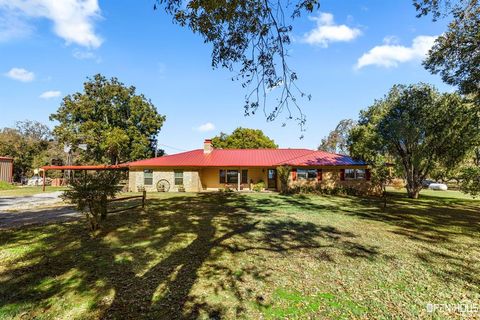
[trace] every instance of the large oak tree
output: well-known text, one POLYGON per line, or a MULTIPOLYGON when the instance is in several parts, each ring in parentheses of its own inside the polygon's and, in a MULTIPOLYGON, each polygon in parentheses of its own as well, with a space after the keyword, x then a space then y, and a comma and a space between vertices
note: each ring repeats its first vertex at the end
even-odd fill
POLYGON ((262 130, 238 127, 231 134, 221 133, 217 136, 212 139, 212 143, 215 148, 228 149, 269 149, 278 148, 274 141, 264 134, 262 130))
POLYGON ((374 159, 379 156, 392 157, 402 169, 409 197, 416 199, 422 187, 422 183, 437 165, 441 165, 446 168, 455 167, 478 143, 479 135, 478 126, 480 122, 479 114, 473 106, 456 93, 440 93, 430 85, 422 84, 415 85, 395 85, 385 97, 376 101, 373 105, 366 110, 361 112, 358 126, 353 129, 351 135, 351 152, 355 156, 367 159, 374 159))
POLYGON ((80 150, 82 162, 95 163, 106 163, 115 164, 154 156, 157 144, 157 136, 165 120, 165 116, 159 114, 153 103, 142 94, 137 94, 134 86, 127 87, 116 78, 108 79, 102 75, 98 74, 84 83, 84 91, 66 96, 57 112, 51 115, 50 119, 60 122, 53 131, 59 142, 69 145, 74 149, 81 144, 86 144, 86 151, 80 150))

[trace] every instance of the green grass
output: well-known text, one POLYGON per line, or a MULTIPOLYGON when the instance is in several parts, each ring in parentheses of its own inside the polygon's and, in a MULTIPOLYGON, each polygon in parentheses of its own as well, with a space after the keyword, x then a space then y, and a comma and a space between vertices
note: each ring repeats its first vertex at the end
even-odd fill
MULTIPOLYGON (((9 185, 9 188, 2 189, 0 186, 0 197, 5 196, 12 196, 16 197, 25 196, 30 196, 36 194, 43 193, 42 186, 15 186, 9 185)), ((46 188, 45 192, 52 192, 57 191, 66 190, 66 187, 58 187, 46 186, 46 188)))
MULTIPOLYGON (((423 196, 433 197, 444 198, 450 198, 459 199, 470 200, 474 199, 469 195, 456 190, 449 190, 445 191, 437 190, 424 189, 420 191, 420 198, 423 196)), ((398 195, 405 195, 406 193, 406 189, 395 189, 390 187, 386 189, 390 193, 398 195)))
POLYGON ((0 191, 4 190, 8 190, 16 188, 11 184, 9 183, 4 181, 0 181, 0 191))
POLYGON ((94 235, 87 233, 84 221, 4 231, 0 232, 0 319, 7 319, 124 319, 266 319, 425 318, 430 316, 448 319, 459 314, 440 312, 431 315, 426 312, 426 303, 456 303, 468 301, 478 303, 480 296, 480 250, 478 244, 480 233, 480 201, 424 194, 419 200, 411 200, 398 193, 391 194, 387 209, 383 210, 379 199, 348 197, 294 196, 290 197, 273 194, 150 194, 146 211, 132 210, 110 216, 100 232, 94 235))

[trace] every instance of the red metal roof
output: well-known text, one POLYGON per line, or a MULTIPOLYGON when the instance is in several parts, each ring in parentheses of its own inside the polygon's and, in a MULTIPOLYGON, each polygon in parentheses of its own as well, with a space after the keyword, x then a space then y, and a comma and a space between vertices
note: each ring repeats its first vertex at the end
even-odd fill
POLYGON ((305 149, 214 149, 211 153, 207 154, 201 149, 155 158, 136 161, 128 163, 128 167, 271 167, 281 165, 308 166, 336 166, 359 165, 365 165, 365 163, 360 161, 356 161, 349 157, 325 152, 305 149))
POLYGON ((8 160, 13 161, 14 159, 10 157, 8 157, 0 156, 0 160, 8 160))

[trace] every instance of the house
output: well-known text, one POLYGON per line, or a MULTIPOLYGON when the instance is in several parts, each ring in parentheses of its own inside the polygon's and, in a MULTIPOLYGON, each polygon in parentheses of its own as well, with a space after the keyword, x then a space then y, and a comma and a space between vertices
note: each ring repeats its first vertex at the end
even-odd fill
POLYGON ((144 188, 148 191, 156 191, 160 181, 166 182, 170 191, 177 191, 181 189, 192 192, 223 189, 227 187, 238 190, 250 190, 253 184, 263 181, 267 189, 274 190, 280 190, 280 183, 277 173, 277 167, 288 164, 292 169, 289 180, 289 185, 304 184, 321 184, 325 186, 341 186, 357 188, 366 191, 371 187, 370 172, 365 162, 355 160, 347 156, 305 149, 214 149, 211 140, 207 139, 204 143, 204 148, 161 157, 137 161, 128 163, 129 171, 129 190, 136 191, 144 188))
POLYGON ((3 181, 11 183, 13 182, 13 175, 14 169, 13 165, 14 159, 9 157, 0 157, 0 181, 3 181))

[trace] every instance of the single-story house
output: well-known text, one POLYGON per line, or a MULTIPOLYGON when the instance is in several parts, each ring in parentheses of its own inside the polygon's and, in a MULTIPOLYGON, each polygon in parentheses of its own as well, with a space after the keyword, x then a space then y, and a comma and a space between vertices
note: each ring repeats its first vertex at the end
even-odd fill
POLYGON ((347 156, 320 151, 304 149, 217 149, 213 148, 211 140, 206 139, 203 148, 171 155, 137 161, 128 163, 129 171, 129 190, 136 191, 143 189, 150 191, 157 191, 158 186, 166 181, 168 185, 169 191, 183 190, 193 192, 223 189, 227 187, 238 190, 251 190, 253 185, 263 181, 267 190, 280 190, 280 183, 276 168, 283 165, 290 165, 292 169, 289 180, 289 185, 314 183, 326 186, 341 186, 357 188, 368 191, 371 186, 369 169, 365 162, 355 160, 347 156))

